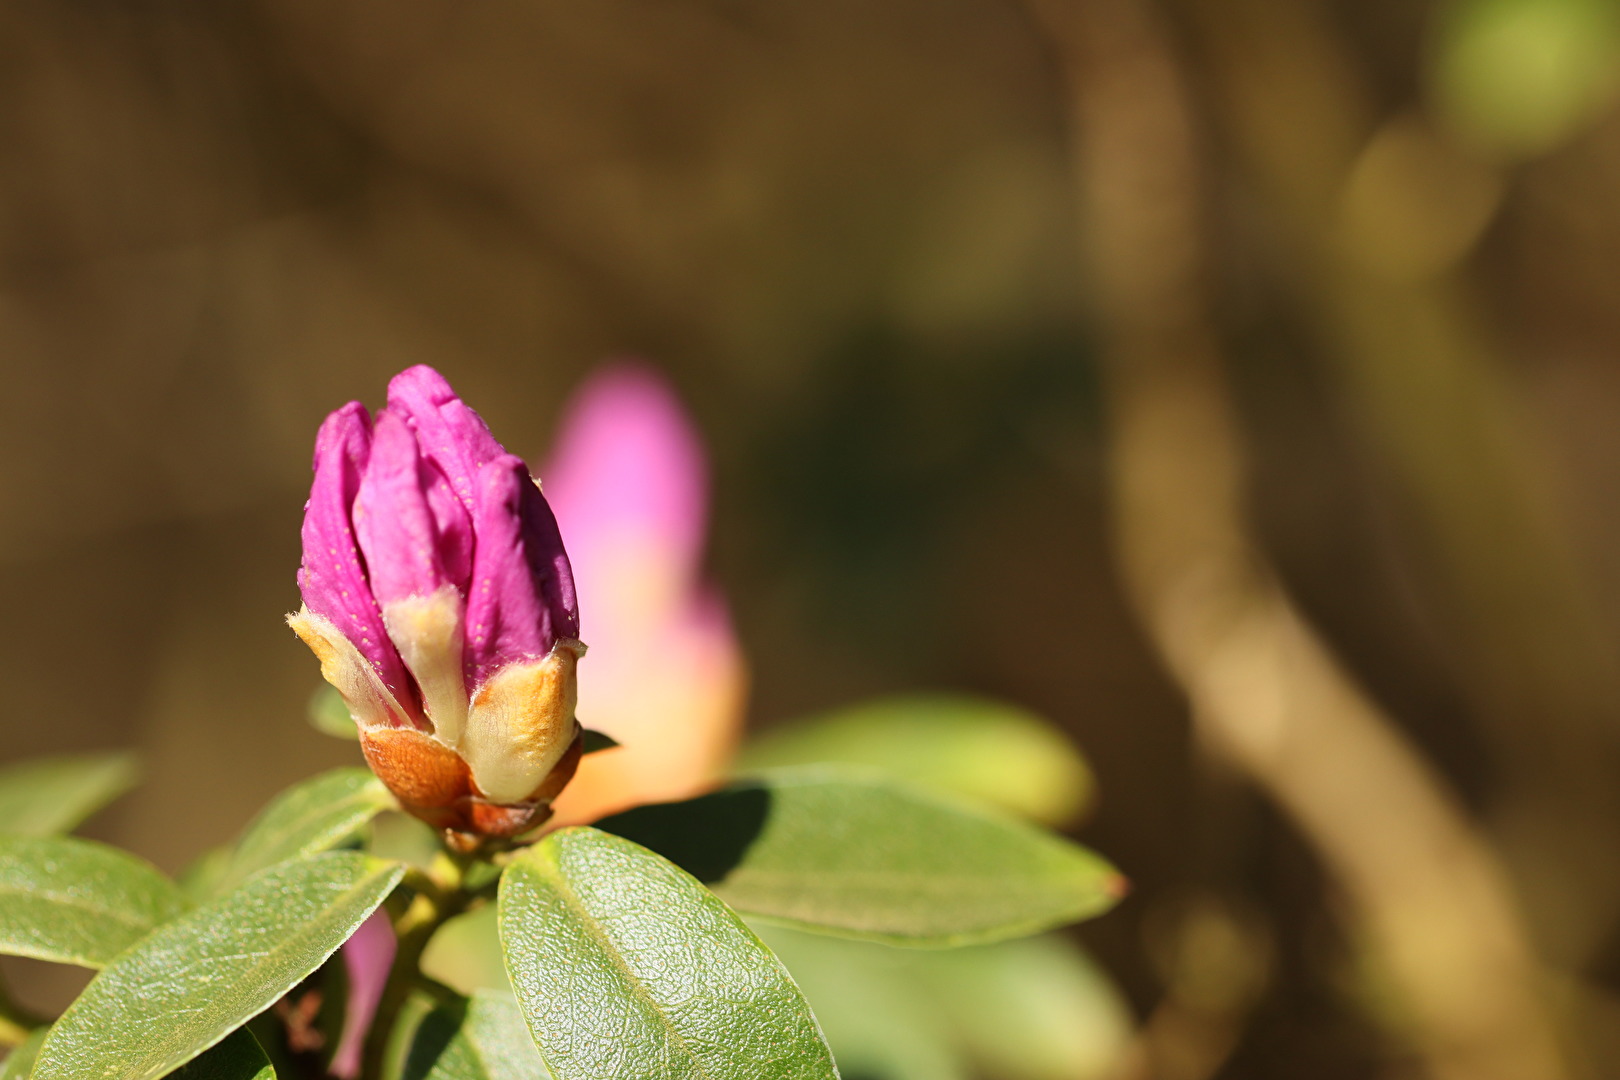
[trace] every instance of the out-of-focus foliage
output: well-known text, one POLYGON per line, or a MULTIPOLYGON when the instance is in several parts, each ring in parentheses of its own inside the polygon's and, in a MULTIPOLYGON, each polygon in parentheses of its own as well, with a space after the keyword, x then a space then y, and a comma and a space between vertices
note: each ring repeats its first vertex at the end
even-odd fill
POLYGON ((176 887, 153 867, 130 854, 90 841, 56 837, 0 837, 0 953, 100 968, 160 924, 173 918, 187 907, 176 887))
POLYGON ((14 835, 39 836, 71 831, 92 814, 133 787, 139 774, 132 754, 114 753, 28 760, 0 771, 0 831, 14 835))
POLYGON ((982 801, 1034 820, 1058 824, 1072 820, 1090 801, 1094 779, 1071 740, 1031 713, 1003 703, 963 696, 917 695, 868 702, 778 728, 748 745, 737 762, 739 770, 825 763, 870 766, 906 780, 982 801))
POLYGON ((1511 157, 1531 156, 1554 148, 1600 115, 1620 86, 1620 8, 1610 0, 1452 0, 1440 18, 1433 67, 1434 90, 1441 113, 1463 139, 1482 150, 1511 157))
POLYGON ((901 1080, 988 1075, 1017 1080, 1078 1080, 1106 1076, 1119 1067, 1132 1027, 1127 1008, 1105 975, 1069 942, 1056 936, 934 953, 901 951, 870 944, 815 938, 779 927, 759 926, 759 932, 786 963, 814 1005, 843 1070, 848 1074, 901 1080))

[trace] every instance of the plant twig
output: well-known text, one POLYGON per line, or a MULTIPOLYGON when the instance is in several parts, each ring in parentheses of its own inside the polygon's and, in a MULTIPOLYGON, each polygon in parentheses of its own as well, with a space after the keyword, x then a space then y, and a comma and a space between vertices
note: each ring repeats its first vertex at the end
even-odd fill
POLYGON ((1172 49, 1146 0, 1052 0, 1037 7, 1063 61, 1072 96, 1084 234, 1089 242, 1106 342, 1117 557, 1133 603, 1167 667, 1188 697, 1197 731, 1210 751, 1239 768, 1290 816, 1347 896, 1357 928, 1400 992, 1431 1075, 1444 1080, 1556 1080, 1567 1075, 1544 994, 1543 979, 1502 871, 1439 777, 1396 726, 1350 677, 1295 606, 1252 537, 1245 513, 1246 456, 1223 376, 1206 293, 1199 152, 1190 107, 1172 49))
POLYGON ((443 923, 464 911, 477 895, 464 889, 468 869, 478 860, 476 855, 447 852, 440 854, 430 872, 411 870, 404 881, 416 894, 394 923, 397 947, 390 973, 364 1045, 361 1076, 369 1080, 379 1079, 396 1023, 410 993, 430 982, 420 974, 420 961, 429 941, 443 923))

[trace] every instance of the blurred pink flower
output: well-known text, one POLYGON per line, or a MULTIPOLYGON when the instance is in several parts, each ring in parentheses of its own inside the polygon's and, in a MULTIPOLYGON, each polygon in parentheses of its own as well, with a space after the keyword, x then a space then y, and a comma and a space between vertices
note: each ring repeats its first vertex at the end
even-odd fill
POLYGON ((746 679, 744 665, 722 597, 701 580, 701 562, 708 513, 707 464, 697 431, 666 380, 644 365, 622 361, 600 369, 581 386, 567 406, 553 455, 539 475, 572 556, 576 590, 592 616, 591 662, 578 673, 578 715, 583 726, 611 735, 621 747, 588 755, 555 805, 557 824, 587 821, 633 804, 690 796, 720 778, 734 751, 741 724, 746 679))
POLYGON ((381 1000, 397 949, 396 937, 386 909, 378 908, 343 945, 342 957, 348 978, 348 1003, 342 1035, 328 1070, 340 1080, 352 1080, 360 1075, 364 1042, 381 1000))

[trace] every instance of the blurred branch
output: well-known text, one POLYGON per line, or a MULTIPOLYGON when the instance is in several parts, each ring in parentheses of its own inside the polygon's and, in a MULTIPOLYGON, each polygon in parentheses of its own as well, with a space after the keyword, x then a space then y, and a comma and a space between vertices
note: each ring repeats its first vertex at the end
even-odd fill
POLYGON ((1394 725, 1345 672, 1287 595, 1251 536, 1244 514, 1245 460, 1205 296, 1200 156, 1180 72, 1152 12, 1139 0, 1050 0, 1037 8, 1059 52, 1071 94, 1083 235, 1089 245, 1109 376, 1117 550, 1128 590, 1155 645, 1190 700, 1197 731, 1210 750, 1242 770, 1290 816, 1348 898, 1359 930, 1399 989, 1431 1073, 1442 1080, 1552 1080, 1566 1075, 1540 988, 1543 976, 1529 950, 1503 875, 1438 778, 1394 725))
POLYGON ((1507 182, 1499 167, 1466 154, 1414 112, 1378 124, 1369 89, 1316 0, 1169 0, 1188 16, 1210 77, 1215 103, 1242 164, 1276 208, 1290 257, 1288 282, 1314 310, 1342 385, 1384 465, 1397 478, 1425 534, 1469 677, 1465 678, 1509 782, 1504 837, 1541 932, 1566 963, 1579 964, 1605 935, 1620 885, 1610 853, 1619 839, 1620 787, 1615 784, 1620 711, 1614 644, 1594 605, 1581 556, 1553 492, 1553 468, 1506 372, 1491 331, 1459 274, 1507 182))

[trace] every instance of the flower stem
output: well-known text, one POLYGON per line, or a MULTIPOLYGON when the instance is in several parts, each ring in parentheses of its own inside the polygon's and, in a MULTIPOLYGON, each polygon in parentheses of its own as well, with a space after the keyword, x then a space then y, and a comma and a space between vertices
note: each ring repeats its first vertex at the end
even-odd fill
POLYGON ((428 872, 414 870, 407 874, 404 882, 415 891, 415 896, 393 923, 398 948, 364 1047, 361 1076, 369 1080, 379 1080, 400 1012, 411 993, 421 981, 420 960, 432 936, 444 922, 465 910, 477 895, 465 888, 468 868, 477 860, 475 856, 443 851, 428 872))

